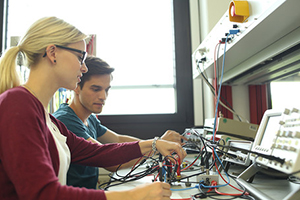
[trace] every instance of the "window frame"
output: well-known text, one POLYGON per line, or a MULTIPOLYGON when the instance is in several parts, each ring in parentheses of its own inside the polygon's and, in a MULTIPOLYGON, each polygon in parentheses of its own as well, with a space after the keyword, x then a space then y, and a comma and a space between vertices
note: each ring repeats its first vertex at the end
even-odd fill
POLYGON ((0 44, 1 50, 0 57, 2 53, 6 48, 6 42, 3 41, 7 40, 7 16, 8 4, 8 0, 1 0, 0 3, 0 15, 2 16, 2 20, 0 22, 0 44))

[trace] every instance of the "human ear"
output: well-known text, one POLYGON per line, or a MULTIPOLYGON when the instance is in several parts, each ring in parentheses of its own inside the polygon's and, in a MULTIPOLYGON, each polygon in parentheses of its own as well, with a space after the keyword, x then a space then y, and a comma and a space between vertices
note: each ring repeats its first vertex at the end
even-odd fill
POLYGON ((53 44, 49 45, 48 45, 46 49, 45 56, 43 56, 48 58, 49 58, 49 59, 52 64, 56 64, 56 53, 57 47, 53 44))

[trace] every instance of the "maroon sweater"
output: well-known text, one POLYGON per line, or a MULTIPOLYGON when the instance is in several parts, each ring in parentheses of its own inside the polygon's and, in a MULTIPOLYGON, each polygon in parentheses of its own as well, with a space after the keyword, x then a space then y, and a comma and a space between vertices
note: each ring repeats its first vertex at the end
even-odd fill
MULTIPOLYGON (((46 200, 51 199, 56 200, 61 199, 68 200, 83 199, 94 200, 92 199, 102 200, 106 199, 104 191, 81 188, 76 188, 71 186, 61 185, 58 181, 59 160, 58 153, 54 140, 46 124, 44 109, 42 105, 37 98, 36 98, 23 87, 17 87, 7 91, 0 95, 0 199, 7 200, 23 199, 30 200, 41 199, 46 200)), ((137 142, 118 144, 110 144, 100 145, 92 143, 78 137, 67 129, 61 122, 50 115, 51 119, 57 126, 62 134, 67 137, 67 144, 71 153, 71 162, 79 164, 100 167, 106 167, 120 164, 141 156, 141 152, 137 142)))

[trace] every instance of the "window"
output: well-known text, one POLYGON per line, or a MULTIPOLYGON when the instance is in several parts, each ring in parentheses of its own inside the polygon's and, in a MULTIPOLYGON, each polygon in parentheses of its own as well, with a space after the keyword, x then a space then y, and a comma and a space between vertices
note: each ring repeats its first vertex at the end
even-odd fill
POLYGON ((6 45, 10 47, 11 38, 22 35, 32 23, 41 17, 54 15, 74 25, 88 34, 96 35, 96 41, 95 54, 106 61, 117 70, 113 73, 114 78, 106 105, 100 118, 105 125, 115 130, 124 125, 137 124, 143 131, 152 123, 164 130, 168 128, 180 131, 193 125, 192 75, 189 16, 189 0, 127 0, 86 0, 84 5, 75 3, 71 0, 54 0, 45 7, 43 1, 35 0, 9 0, 7 35, 6 45))
POLYGON ((33 0, 9 0, 8 31, 9 37, 18 36, 31 25, 32 21, 44 16, 55 15, 75 25, 87 33, 96 35, 96 45, 94 48, 97 56, 105 60, 116 69, 114 73, 114 79, 110 93, 111 98, 107 101, 103 114, 143 114, 166 113, 176 113, 175 96, 175 90, 174 49, 173 24, 172 9, 173 5, 171 0, 160 1, 160 0, 149 1, 131 0, 104 0, 100 1, 90 0, 85 0, 86 10, 82 11, 82 4, 74 4, 72 0, 64 1, 54 0, 46 9, 41 9, 43 4, 41 1, 33 0), (18 16, 26 9, 26 14, 21 18, 18 16), (67 11, 64 9, 72 4, 72 8, 67 11), (120 99, 124 99, 125 107, 123 103, 118 103, 120 99))
POLYGON ((300 86, 300 78, 299 73, 295 75, 290 77, 282 80, 276 81, 271 82, 270 85, 272 104, 272 109, 276 109, 277 110, 282 111, 286 108, 290 109, 295 108, 300 109, 300 103, 299 98, 300 100, 300 95, 298 91, 297 90, 300 86))

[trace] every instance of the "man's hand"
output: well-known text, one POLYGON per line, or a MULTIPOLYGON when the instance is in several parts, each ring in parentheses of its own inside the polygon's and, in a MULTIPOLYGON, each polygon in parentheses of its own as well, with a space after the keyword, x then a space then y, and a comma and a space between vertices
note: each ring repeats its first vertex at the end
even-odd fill
POLYGON ((167 130, 161 137, 161 139, 170 141, 178 143, 181 145, 182 145, 186 142, 183 141, 187 141, 187 138, 186 138, 177 132, 172 130, 167 130))
MULTIPOLYGON (((156 141, 156 148, 162 155, 166 157, 167 156, 172 156, 173 153, 176 153, 179 157, 181 161, 185 158, 187 154, 186 152, 179 143, 163 140, 161 139, 156 141)), ((171 159, 171 161, 175 163, 175 161, 171 159)))

